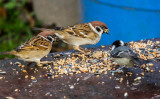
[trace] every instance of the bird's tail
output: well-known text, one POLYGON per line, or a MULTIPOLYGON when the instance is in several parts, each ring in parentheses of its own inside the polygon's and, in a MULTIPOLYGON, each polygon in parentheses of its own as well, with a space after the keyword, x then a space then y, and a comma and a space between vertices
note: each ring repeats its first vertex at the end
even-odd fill
POLYGON ((5 54, 10 54, 15 55, 16 51, 8 51, 6 52, 0 52, 0 55, 5 54))
POLYGON ((34 30, 45 31, 53 31, 53 32, 57 30, 53 29, 51 29, 43 28, 33 27, 32 29, 34 30))
POLYGON ((141 66, 141 65, 149 63, 153 61, 154 60, 148 59, 149 60, 144 60, 140 58, 135 58, 132 60, 135 65, 137 65, 141 66))

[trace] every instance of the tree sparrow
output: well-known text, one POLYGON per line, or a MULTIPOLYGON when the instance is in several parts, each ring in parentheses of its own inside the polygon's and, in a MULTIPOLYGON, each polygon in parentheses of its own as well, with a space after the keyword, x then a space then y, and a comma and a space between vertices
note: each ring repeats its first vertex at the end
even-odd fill
POLYGON ((47 55, 48 55, 48 54, 50 51, 52 47, 52 42, 54 41, 53 34, 54 36, 53 32, 49 31, 44 31, 46 32, 42 32, 36 36, 32 38, 28 41, 13 50, 8 52, 0 52, 0 54, 11 54, 16 56, 21 59, 25 61, 32 62, 36 62, 38 66, 41 66, 41 63, 46 63, 44 62, 40 62, 40 59, 47 55))
POLYGON ((111 51, 110 53, 113 60, 114 61, 121 66, 123 66, 122 69, 125 65, 128 69, 128 67, 131 67, 135 65, 141 65, 145 62, 147 61, 145 60, 144 60, 138 57, 139 55, 133 52, 129 47, 125 46, 124 47, 124 42, 120 40, 116 40, 118 41, 113 42, 111 51))
POLYGON ((56 35, 66 43, 72 45, 73 45, 73 49, 78 50, 84 53, 84 51, 83 51, 78 47, 81 45, 85 45, 89 44, 90 45, 98 43, 103 33, 107 33, 107 35, 109 30, 107 26, 107 25, 102 22, 98 21, 93 21, 91 22, 82 24, 78 24, 73 26, 70 26, 65 28, 49 29, 39 28, 35 28, 35 30, 43 30, 41 31, 49 30, 53 31, 55 34, 56 35))

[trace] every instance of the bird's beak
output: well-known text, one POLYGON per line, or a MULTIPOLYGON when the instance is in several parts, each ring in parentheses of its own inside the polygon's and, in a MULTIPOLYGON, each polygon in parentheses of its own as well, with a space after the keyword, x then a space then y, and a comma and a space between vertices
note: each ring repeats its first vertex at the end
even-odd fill
POLYGON ((109 34, 110 30, 108 29, 104 29, 104 33, 109 34))

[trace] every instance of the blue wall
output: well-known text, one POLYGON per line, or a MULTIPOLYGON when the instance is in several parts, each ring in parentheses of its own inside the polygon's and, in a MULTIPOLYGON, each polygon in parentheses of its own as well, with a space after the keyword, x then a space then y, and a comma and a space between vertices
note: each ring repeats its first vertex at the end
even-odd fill
POLYGON ((107 24, 110 30, 110 35, 108 35, 104 34, 101 39, 101 41, 95 46, 110 44, 114 41, 119 39, 124 41, 126 42, 136 40, 147 39, 160 37, 160 0, 81 0, 82 15, 81 17, 82 22, 88 22, 96 20, 101 21, 107 24))

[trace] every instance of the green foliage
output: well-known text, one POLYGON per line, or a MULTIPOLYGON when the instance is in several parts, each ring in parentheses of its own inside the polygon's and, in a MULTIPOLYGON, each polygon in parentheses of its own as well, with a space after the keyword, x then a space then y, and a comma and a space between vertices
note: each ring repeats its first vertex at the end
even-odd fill
MULTIPOLYGON (((18 0, 11 0, 7 2, 2 2, 4 1, 0 0, 0 9, 5 10, 0 12, 0 52, 7 51, 9 51, 21 44, 25 42, 27 40, 33 36, 30 25, 29 25, 28 21, 26 21, 23 17, 24 11, 26 0, 21 0, 21 2, 18 2, 18 0), (1 15, 4 14, 3 16, 1 15), (6 12, 6 16, 5 14, 6 12)), ((0 55, 0 58, 6 58, 4 56, 0 55)), ((32 11, 29 15, 34 15, 32 11)), ((12 56, 8 56, 9 58, 14 57, 12 56)))

